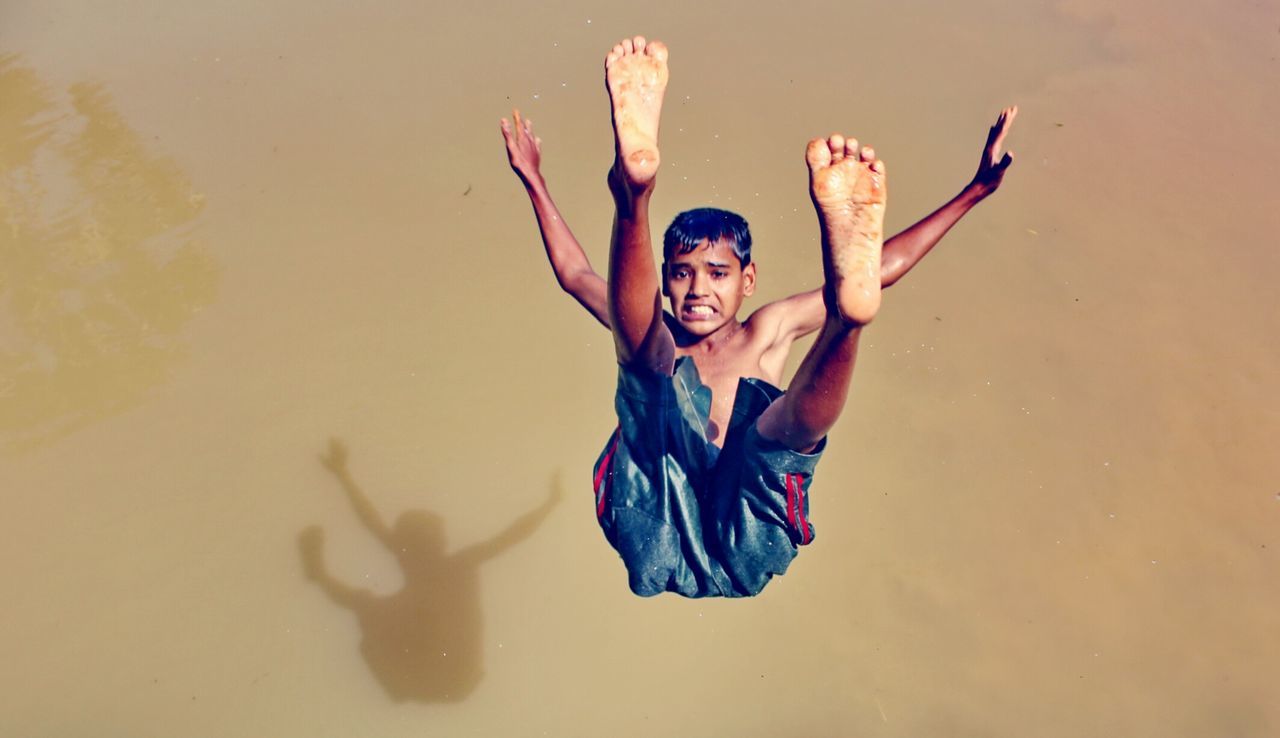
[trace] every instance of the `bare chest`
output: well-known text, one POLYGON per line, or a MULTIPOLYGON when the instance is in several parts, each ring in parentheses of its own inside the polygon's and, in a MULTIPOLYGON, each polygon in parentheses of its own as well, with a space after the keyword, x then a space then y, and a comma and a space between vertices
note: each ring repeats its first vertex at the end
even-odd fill
POLYGON ((731 418, 739 381, 743 377, 759 378, 776 383, 776 379, 763 376, 758 357, 749 356, 717 357, 690 353, 703 384, 711 390, 712 397, 707 434, 708 440, 718 446, 722 445, 731 418))

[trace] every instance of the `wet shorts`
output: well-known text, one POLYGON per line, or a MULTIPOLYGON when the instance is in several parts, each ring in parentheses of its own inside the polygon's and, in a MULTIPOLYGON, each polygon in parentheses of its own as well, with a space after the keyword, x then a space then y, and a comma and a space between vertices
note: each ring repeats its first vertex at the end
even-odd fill
POLYGON ((814 533, 809 520, 808 487, 826 439, 812 453, 800 453, 758 435, 755 420, 783 391, 760 379, 740 379, 731 420, 722 449, 706 439, 712 391, 701 382, 692 359, 681 356, 671 377, 620 367, 616 403, 619 424, 594 467, 596 514, 606 537, 625 562, 632 591, 646 597, 669 591, 688 597, 724 596, 739 597, 757 595, 774 575, 783 575, 801 545, 811 543, 814 533))

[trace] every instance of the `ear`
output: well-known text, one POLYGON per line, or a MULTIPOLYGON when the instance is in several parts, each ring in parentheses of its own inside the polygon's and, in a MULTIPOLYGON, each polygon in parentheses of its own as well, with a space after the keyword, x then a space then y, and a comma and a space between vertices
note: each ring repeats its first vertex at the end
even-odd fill
POLYGON ((667 286, 668 282, 668 265, 666 261, 664 261, 661 266, 660 274, 661 290, 661 295, 664 297, 670 297, 669 291, 667 286))
POLYGON ((756 280, 756 265, 754 261, 743 268, 743 293, 744 297, 749 297, 754 293, 756 280))

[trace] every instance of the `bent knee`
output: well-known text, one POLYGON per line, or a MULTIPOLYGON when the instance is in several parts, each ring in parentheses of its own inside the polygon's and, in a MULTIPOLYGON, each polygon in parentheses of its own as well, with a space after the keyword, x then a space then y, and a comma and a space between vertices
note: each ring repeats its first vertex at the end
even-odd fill
POLYGON ((757 433, 766 440, 781 444, 799 453, 808 453, 814 450, 830 429, 805 421, 802 414, 796 411, 795 404, 788 395, 783 395, 772 402, 756 421, 757 433))

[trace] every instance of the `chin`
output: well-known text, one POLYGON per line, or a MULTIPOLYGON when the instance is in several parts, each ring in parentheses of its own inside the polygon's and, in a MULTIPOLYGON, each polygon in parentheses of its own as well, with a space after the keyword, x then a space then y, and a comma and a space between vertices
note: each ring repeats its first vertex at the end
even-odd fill
POLYGON ((680 321, 681 326, 689 333, 696 335, 703 336, 713 333, 723 325, 725 321, 680 321))

